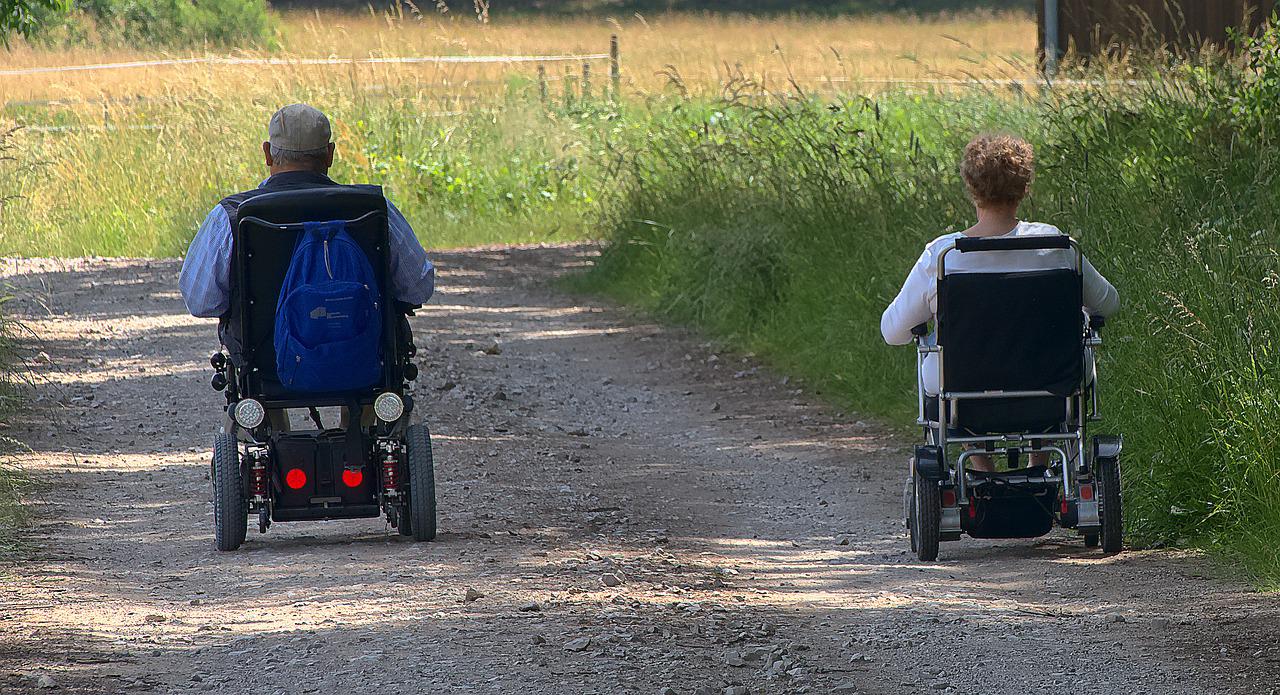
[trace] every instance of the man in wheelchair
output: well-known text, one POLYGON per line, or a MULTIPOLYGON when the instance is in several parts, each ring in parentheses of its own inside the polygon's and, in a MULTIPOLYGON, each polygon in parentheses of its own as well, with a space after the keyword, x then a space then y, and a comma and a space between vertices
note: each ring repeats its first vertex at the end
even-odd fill
POLYGON ((881 320, 881 331, 888 344, 918 343, 919 420, 926 438, 911 461, 904 506, 912 547, 921 560, 935 560, 940 540, 958 540, 962 534, 983 538, 1039 537, 1048 533, 1055 524, 1080 531, 1089 547, 1101 543, 1106 552, 1117 552, 1121 546, 1120 437, 1094 436, 1087 446, 1086 424, 1099 416, 1093 351, 1105 318, 1119 309, 1119 294, 1081 253, 1075 241, 1050 225, 1018 221, 1016 213, 1030 186, 1034 172, 1032 146, 1019 138, 983 135, 967 145, 960 170, 977 211, 978 223, 964 232, 945 235, 929 243, 881 320))
POLYGON ((406 384, 416 378, 415 348, 407 317, 433 294, 435 270, 407 221, 376 185, 340 185, 327 176, 335 151, 327 116, 310 106, 293 103, 272 115, 262 153, 271 175, 256 189, 225 197, 205 218, 183 263, 179 284, 188 309, 196 317, 218 317, 221 349, 212 356, 212 387, 226 394, 224 425, 215 437, 211 476, 214 488, 215 540, 219 550, 234 550, 245 541, 248 515, 257 514, 260 533, 274 522, 387 516, 392 526, 418 540, 431 540, 436 530, 434 478, 429 431, 424 424, 409 424, 414 405, 406 384), (337 422, 326 423, 321 411, 338 411, 337 422))

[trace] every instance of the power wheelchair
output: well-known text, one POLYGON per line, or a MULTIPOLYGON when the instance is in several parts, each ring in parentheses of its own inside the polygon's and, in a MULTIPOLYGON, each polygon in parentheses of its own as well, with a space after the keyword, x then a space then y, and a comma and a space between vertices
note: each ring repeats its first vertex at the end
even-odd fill
POLYGON ((958 541, 965 534, 975 538, 1032 538, 1047 535, 1055 525, 1079 531, 1087 546, 1118 553, 1122 542, 1121 436, 1086 435, 1087 424, 1100 416, 1092 353, 1101 343, 1102 317, 1086 317, 1083 307, 1082 256, 1076 241, 1064 235, 1003 238, 960 238, 939 259, 937 281, 936 340, 931 340, 927 324, 916 327, 919 402, 918 423, 923 427, 925 443, 916 447, 910 463, 903 505, 912 550, 921 561, 937 560, 940 541, 958 541), (1070 254, 1074 267, 1010 272, 947 272, 947 258, 953 254, 1005 254, 1001 264, 1027 251, 1070 254), (1008 464, 989 473, 966 466, 976 456, 1008 464), (923 374, 936 365, 939 387, 936 394, 926 393, 923 374))
POLYGON ((265 193, 240 204, 233 232, 231 307, 219 328, 224 348, 211 356, 213 388, 226 394, 224 423, 214 439, 212 469, 216 547, 224 551, 236 550, 245 540, 250 516, 257 519, 259 532, 265 533, 272 522, 386 517, 391 526, 421 542, 436 536, 436 498, 430 434, 425 424, 409 424, 415 406, 407 387, 419 371, 412 361, 416 351, 407 319, 417 307, 382 300, 381 378, 372 387, 354 392, 296 394, 285 389, 277 375, 273 331, 278 297, 304 222, 345 220, 346 230, 370 259, 383 298, 392 297, 387 202, 374 187, 327 186, 265 193), (326 425, 319 409, 346 408, 342 423, 326 425), (308 414, 313 427, 293 429, 289 411, 308 414))

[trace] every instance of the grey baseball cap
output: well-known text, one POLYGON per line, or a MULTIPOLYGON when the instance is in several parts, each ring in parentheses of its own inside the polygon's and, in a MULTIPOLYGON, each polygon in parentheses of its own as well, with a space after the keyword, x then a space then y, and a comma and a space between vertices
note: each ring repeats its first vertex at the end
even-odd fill
POLYGON ((325 148, 330 143, 331 135, 330 122, 323 112, 307 104, 296 103, 282 107, 271 118, 268 129, 268 141, 273 147, 291 151, 311 151, 325 148))

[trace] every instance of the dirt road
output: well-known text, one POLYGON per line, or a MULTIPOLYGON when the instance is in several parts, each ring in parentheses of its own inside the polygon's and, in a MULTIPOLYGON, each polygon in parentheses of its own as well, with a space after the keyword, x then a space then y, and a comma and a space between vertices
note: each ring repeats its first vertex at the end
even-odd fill
POLYGON ((6 568, 0 604, 0 692, 311 693, 1012 693, 1276 693, 1280 658, 1280 601, 1224 577, 1205 557, 1152 550, 1105 557, 1065 533, 1036 541, 946 543, 941 563, 920 564, 907 554, 900 516, 905 440, 833 408, 744 359, 615 308, 555 291, 551 278, 590 259, 585 247, 444 253, 439 296, 416 320, 422 370, 416 401, 434 431, 442 534, 434 544, 407 543, 380 521, 278 524, 234 554, 214 551, 207 462, 221 398, 207 387, 214 325, 185 316, 175 287, 176 261, 9 261, 3 272, 25 294, 16 306, 45 340, 39 366, 44 410, 32 421, 4 425, 35 449, 28 465, 45 478, 30 562, 6 568))

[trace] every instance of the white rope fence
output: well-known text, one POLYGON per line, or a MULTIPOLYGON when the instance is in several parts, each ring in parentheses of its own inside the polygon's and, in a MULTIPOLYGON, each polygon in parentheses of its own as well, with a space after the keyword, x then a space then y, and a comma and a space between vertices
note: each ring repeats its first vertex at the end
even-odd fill
POLYGON ((210 57, 167 59, 64 66, 45 66, 0 70, 0 77, 87 71, 115 70, 190 65, 246 66, 352 65, 437 64, 502 64, 597 61, 614 58, 608 53, 576 55, 544 55, 507 56, 501 55, 459 56, 423 56, 368 58, 256 58, 210 57))
POLYGON ((886 78, 832 77, 816 77, 811 79, 815 82, 898 85, 953 86, 992 86, 1001 87, 1050 86, 1092 87, 1113 86, 1139 86, 1140 80, 1101 80, 1057 79, 1040 77, 1024 79, 1005 78, 886 78))

